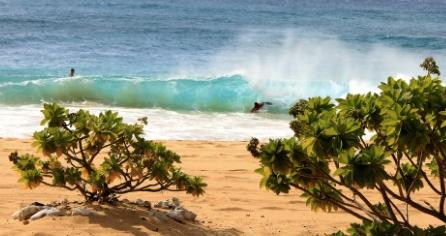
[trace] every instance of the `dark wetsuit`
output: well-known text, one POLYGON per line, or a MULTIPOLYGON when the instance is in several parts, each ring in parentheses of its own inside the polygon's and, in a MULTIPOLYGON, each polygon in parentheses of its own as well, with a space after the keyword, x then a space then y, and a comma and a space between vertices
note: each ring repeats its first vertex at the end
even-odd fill
POLYGON ((251 110, 252 113, 256 112, 262 108, 265 104, 264 102, 259 103, 255 102, 254 105, 254 106, 251 110))

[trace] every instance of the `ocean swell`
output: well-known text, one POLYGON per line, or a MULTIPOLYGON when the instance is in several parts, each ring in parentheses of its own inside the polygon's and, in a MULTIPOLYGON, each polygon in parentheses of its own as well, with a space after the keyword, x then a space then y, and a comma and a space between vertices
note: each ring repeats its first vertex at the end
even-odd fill
POLYGON ((112 106, 123 107, 146 108, 158 107, 171 110, 189 110, 229 112, 234 111, 238 112, 248 111, 254 101, 258 100, 259 96, 242 76, 234 76, 211 78, 161 79, 136 78, 132 77, 96 77, 50 78, 46 79, 28 80, 17 82, 12 81, 0 83, 0 100, 3 105, 18 105, 39 104, 43 102, 82 103, 95 103, 112 106))

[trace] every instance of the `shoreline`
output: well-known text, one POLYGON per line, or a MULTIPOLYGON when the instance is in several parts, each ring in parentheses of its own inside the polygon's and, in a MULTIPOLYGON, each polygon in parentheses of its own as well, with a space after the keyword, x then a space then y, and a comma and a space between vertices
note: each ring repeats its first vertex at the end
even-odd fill
MULTIPOLYGON (((153 140, 194 140, 198 139, 203 141, 212 140, 249 140, 251 136, 263 139, 285 137, 291 136, 292 132, 289 128, 290 119, 281 116, 276 114, 262 113, 229 113, 207 112, 188 112, 174 111, 156 108, 144 109, 137 109, 102 106, 92 107, 66 106, 71 112, 83 109, 95 114, 108 110, 117 111, 127 124, 137 122, 137 118, 148 117, 148 123, 144 128, 146 138, 153 140)), ((43 128, 40 123, 43 117, 41 111, 43 106, 22 107, 4 107, 0 106, 0 124, 3 124, 0 129, 0 137, 19 138, 31 138, 34 132, 43 128)))
MULTIPOLYGON (((247 142, 239 141, 192 141, 186 140, 160 141, 181 156, 181 166, 187 174, 203 176, 208 185, 205 196, 197 198, 178 192, 170 192, 148 193, 141 192, 122 195, 121 199, 127 198, 133 200, 140 198, 153 203, 176 196, 182 201, 184 206, 197 214, 197 223, 191 224, 161 224, 158 233, 151 231, 146 224, 150 223, 135 220, 132 214, 105 215, 99 219, 84 217, 68 217, 54 218, 48 217, 25 225, 9 217, 23 204, 30 203, 35 201, 44 202, 59 201, 66 198, 70 201, 82 200, 79 194, 59 188, 41 186, 32 190, 24 189, 17 181, 19 177, 13 170, 8 158, 10 152, 18 150, 19 154, 24 152, 35 153, 30 139, 0 138, 0 165, 4 168, 0 175, 0 235, 25 235, 41 233, 47 235, 147 235, 198 235, 312 235, 330 233, 345 229, 351 222, 360 222, 353 217, 341 211, 328 213, 320 212, 312 212, 305 204, 305 200, 299 197, 301 193, 293 189, 289 194, 277 195, 259 188, 260 175, 253 172, 260 165, 245 149, 247 142)), ((432 220, 414 212, 411 219, 422 225, 432 224, 432 220)))

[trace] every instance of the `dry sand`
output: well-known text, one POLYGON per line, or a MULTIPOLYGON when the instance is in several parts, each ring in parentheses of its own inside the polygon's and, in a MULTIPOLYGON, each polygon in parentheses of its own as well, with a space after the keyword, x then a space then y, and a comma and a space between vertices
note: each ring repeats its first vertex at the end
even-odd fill
MULTIPOLYGON (((208 184, 206 196, 197 198, 181 193, 173 192, 151 193, 136 193, 128 194, 123 197, 132 200, 139 198, 153 202, 176 196, 182 200, 184 206, 198 214, 198 223, 181 224, 173 221, 161 222, 148 217, 146 212, 139 211, 131 212, 124 209, 112 209, 105 207, 100 212, 100 216, 86 217, 79 216, 71 217, 47 217, 26 225, 10 218, 12 213, 22 205, 37 201, 45 203, 66 199, 70 201, 83 200, 79 194, 62 189, 41 186, 33 190, 24 189, 17 181, 19 177, 8 160, 9 153, 16 150, 20 153, 28 152, 32 153, 31 140, 19 139, 0 139, 0 165, 3 169, 0 173, 0 235, 7 235, 194 235, 311 235, 328 233, 343 229, 356 219, 342 212, 330 213, 321 212, 317 213, 311 211, 306 206, 298 191, 293 191, 289 194, 277 196, 273 193, 259 188, 260 176, 253 171, 260 165, 245 150, 246 142, 175 141, 163 142, 182 156, 182 167, 188 174, 203 176, 208 184), (158 232, 153 231, 158 227, 158 232), (143 215, 146 219, 142 220, 143 215)), ((423 225, 436 222, 415 212, 411 219, 423 225)), ((431 194, 422 192, 422 197, 432 198, 431 194)))

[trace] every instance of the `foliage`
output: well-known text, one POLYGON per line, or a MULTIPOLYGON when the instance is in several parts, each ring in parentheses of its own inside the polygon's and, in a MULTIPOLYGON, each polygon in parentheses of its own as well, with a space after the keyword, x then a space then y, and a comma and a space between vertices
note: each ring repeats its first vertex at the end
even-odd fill
POLYGON ((43 154, 44 158, 36 157, 29 154, 19 155, 15 151, 8 157, 22 177, 18 180, 30 188, 35 188, 41 184, 79 191, 88 201, 98 201, 103 202, 113 200, 117 195, 129 192, 141 191, 152 192, 165 190, 172 191, 184 191, 196 196, 203 194, 206 185, 200 177, 191 177, 184 173, 176 165, 180 160, 180 156, 166 148, 162 144, 147 140, 143 136, 143 123, 148 122, 146 118, 140 119, 141 123, 127 124, 114 112, 108 111, 95 115, 81 109, 75 113, 71 113, 66 109, 56 104, 45 104, 42 111, 44 118, 40 125, 46 125, 44 129, 33 134, 33 144, 43 154))
POLYGON ((335 233, 330 234, 330 236, 373 236, 377 235, 384 236, 393 236, 397 235, 404 236, 442 236, 446 234, 446 226, 440 226, 436 227, 430 226, 426 228, 420 228, 415 226, 410 229, 406 227, 404 227, 386 222, 368 221, 363 221, 362 224, 355 223, 351 224, 349 228, 345 232, 339 231, 335 233))
MULTIPOLYGON (((432 58, 427 58, 421 66, 427 70, 429 74, 406 81, 390 77, 379 86, 380 92, 376 94, 349 94, 344 98, 336 99, 337 104, 328 97, 315 97, 299 101, 288 111, 294 118, 290 125, 295 134, 292 138, 270 140, 262 145, 253 137, 247 148, 258 159, 261 165, 256 172, 262 175, 261 186, 271 190, 277 194, 287 193, 293 188, 300 190, 312 210, 335 211, 340 209, 364 221, 362 225, 354 224, 349 232, 352 235, 388 235, 384 232, 403 232, 403 229, 412 234, 419 230, 410 221, 408 207, 412 208, 446 223, 446 216, 444 212, 446 195, 445 173, 446 160, 446 89, 439 78, 433 76, 440 74, 435 62, 432 58), (415 195, 423 188, 427 188, 438 196, 438 200, 424 199, 415 195), (379 200, 372 201, 367 196, 372 192, 378 193, 379 200)), ((436 235, 434 234, 416 234, 420 235, 436 235)))
POLYGON ((432 74, 440 75, 439 67, 437 65, 435 61, 432 57, 427 57, 422 64, 420 64, 421 67, 428 72, 429 75, 432 74))

